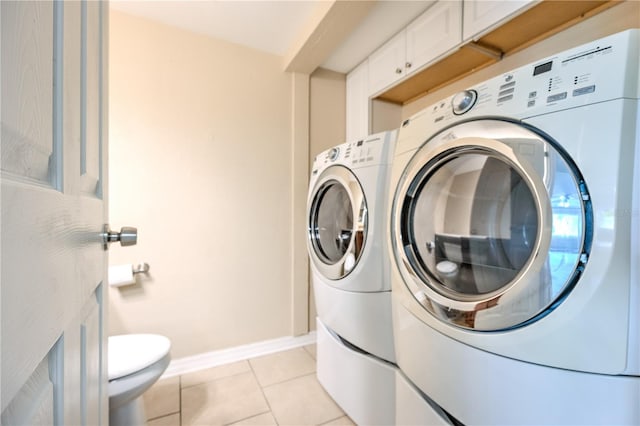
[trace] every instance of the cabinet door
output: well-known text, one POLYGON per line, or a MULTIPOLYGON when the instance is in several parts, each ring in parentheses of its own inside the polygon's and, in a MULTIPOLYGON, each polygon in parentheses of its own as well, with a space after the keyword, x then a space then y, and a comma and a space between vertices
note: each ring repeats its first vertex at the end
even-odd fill
POLYGON ((516 14, 523 12, 526 8, 532 6, 536 0, 512 0, 508 1, 500 0, 464 0, 464 13, 463 17, 464 21, 463 36, 464 41, 480 36, 485 32, 500 23, 516 14))
POLYGON ((405 31, 403 30, 374 52, 369 58, 369 94, 373 95, 405 76, 405 50, 406 46, 405 31))
POLYGON ((364 138, 369 134, 369 112, 368 61, 366 60, 347 75, 346 86, 346 140, 349 141, 364 138))
POLYGON ((462 0, 453 0, 451 1, 440 1, 426 11, 406 28, 406 68, 405 73, 409 74, 432 61, 461 43, 462 35, 462 0))

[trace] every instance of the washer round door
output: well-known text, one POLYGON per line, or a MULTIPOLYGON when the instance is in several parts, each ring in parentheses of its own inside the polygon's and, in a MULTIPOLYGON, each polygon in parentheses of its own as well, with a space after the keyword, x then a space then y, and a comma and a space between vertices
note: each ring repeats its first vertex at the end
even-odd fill
POLYGON ((392 242, 397 265, 407 287, 417 302, 439 320, 467 329, 482 331, 496 331, 519 327, 537 320, 550 312, 561 303, 578 281, 587 261, 591 243, 592 213, 587 188, 577 168, 566 152, 546 134, 522 123, 497 119, 482 119, 463 122, 443 130, 427 140, 415 154, 402 174, 394 199, 392 214, 392 242))
POLYGON ((362 254, 367 234, 367 206, 365 197, 360 183, 356 177, 348 168, 341 166, 331 166, 322 173, 315 184, 310 197, 308 209, 309 214, 308 223, 310 259, 323 276, 332 280, 338 280, 348 275, 356 266, 362 254))

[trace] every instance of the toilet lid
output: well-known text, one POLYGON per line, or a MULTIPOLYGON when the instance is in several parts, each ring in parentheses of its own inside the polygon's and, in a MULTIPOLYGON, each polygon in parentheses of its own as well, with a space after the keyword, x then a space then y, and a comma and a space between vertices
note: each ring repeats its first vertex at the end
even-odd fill
POLYGON ((108 336, 108 380, 116 379, 136 372, 145 368, 158 361, 168 354, 171 346, 170 340, 166 336, 151 334, 127 334, 127 335, 108 336))

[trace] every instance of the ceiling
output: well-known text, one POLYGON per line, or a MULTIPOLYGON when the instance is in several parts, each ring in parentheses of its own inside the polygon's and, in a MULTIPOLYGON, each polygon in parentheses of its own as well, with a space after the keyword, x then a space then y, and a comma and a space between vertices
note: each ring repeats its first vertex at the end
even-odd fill
MULTIPOLYGON (((269 0, 257 1, 235 0, 134 0, 110 0, 111 8, 131 14, 246 46, 277 55, 283 56, 303 34, 304 28, 325 0, 293 1, 281 1, 269 0)), ((417 16, 436 1, 430 0, 383 0, 376 1, 371 11, 328 57, 323 59, 321 67, 346 74, 368 56, 371 52, 404 27, 417 16)))

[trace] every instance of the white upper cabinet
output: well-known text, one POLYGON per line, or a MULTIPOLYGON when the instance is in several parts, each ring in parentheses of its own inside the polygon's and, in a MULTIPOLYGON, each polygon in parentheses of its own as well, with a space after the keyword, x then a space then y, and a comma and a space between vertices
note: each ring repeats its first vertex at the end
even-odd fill
POLYGON ((488 30, 492 29, 507 19, 522 12, 528 7, 533 5, 536 1, 532 0, 465 0, 463 16, 464 21, 463 34, 463 41, 467 41, 482 35, 488 30))
POLYGON ((368 65, 368 61, 366 60, 347 75, 346 84, 346 141, 350 141, 365 138, 369 133, 369 110, 368 65))
POLYGON ((406 42, 406 35, 404 30, 403 30, 377 50, 369 57, 369 94, 373 94, 390 85, 405 76, 406 42))
POLYGON ((372 54, 369 58, 369 94, 372 95, 377 93, 414 72, 461 43, 462 31, 462 0, 446 0, 437 2, 404 29, 372 54))
POLYGON ((406 61, 405 65, 406 73, 409 74, 427 64, 436 58, 459 45, 462 39, 462 1, 440 1, 433 6, 409 25, 406 29, 406 61))

